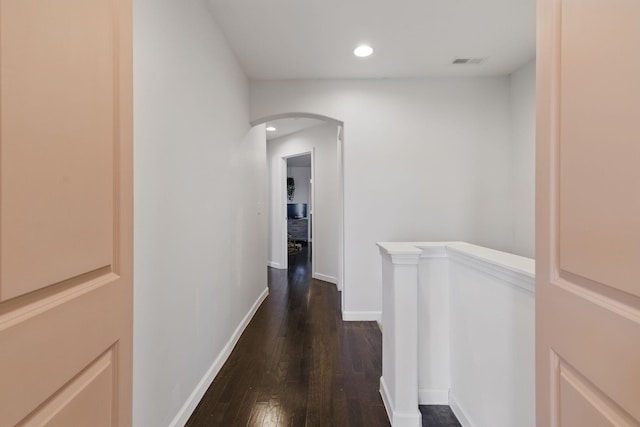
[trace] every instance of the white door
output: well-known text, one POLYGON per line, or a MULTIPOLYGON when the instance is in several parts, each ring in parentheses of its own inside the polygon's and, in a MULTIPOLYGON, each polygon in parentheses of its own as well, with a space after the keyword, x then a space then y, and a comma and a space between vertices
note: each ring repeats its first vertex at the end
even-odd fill
POLYGON ((537 227, 536 250, 537 272, 536 306, 537 360, 537 425, 541 427, 640 426, 640 0, 539 0, 538 19, 537 227))

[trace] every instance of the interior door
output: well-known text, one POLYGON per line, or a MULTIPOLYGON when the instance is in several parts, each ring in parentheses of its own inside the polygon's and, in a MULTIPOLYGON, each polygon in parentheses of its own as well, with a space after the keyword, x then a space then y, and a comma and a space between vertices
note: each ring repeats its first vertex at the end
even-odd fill
POLYGON ((132 297, 132 112, 131 7, 128 0, 0 0, 0 425, 102 426, 131 425, 132 297))
POLYGON ((536 308, 537 350, 537 425, 541 427, 570 426, 640 426, 640 54, 640 0, 539 0, 538 20, 537 227, 537 292, 536 308))

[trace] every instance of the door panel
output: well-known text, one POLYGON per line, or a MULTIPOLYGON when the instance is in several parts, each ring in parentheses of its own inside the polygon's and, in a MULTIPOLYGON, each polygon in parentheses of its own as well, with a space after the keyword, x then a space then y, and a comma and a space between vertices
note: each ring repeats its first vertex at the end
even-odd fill
POLYGON ((131 0, 0 0, 0 379, 0 425, 131 425, 132 242, 132 125, 131 0))
POLYGON ((117 276, 110 275, 83 284, 62 295, 56 295, 39 310, 29 310, 35 305, 31 303, 27 309, 21 309, 17 318, 3 322, 0 334, 3 349, 7 348, 13 351, 0 351, 0 374, 3 380, 0 390, 0 402, 5 406, 2 416, 16 422, 26 415, 60 389, 72 378, 90 364, 97 356, 118 342, 118 332, 125 326, 116 318, 108 321, 119 296, 114 285, 117 276), (24 337, 31 337, 26 343, 24 337))
MULTIPOLYGON (((640 328, 637 319, 627 315, 630 311, 610 300, 602 298, 602 296, 565 281, 558 280, 549 291, 548 298, 547 313, 552 313, 557 316, 553 326, 554 330, 552 335, 555 339, 551 348, 551 355, 559 357, 563 360, 563 366, 573 369, 589 380, 599 390, 636 418, 640 420, 640 407, 638 403, 638 395, 633 392, 637 390, 640 371, 638 364, 640 349, 640 328)), ((556 370, 552 376, 557 377, 561 375, 561 370, 556 370)))
POLYGON ((568 0, 562 2, 562 28, 559 42, 562 55, 560 70, 560 108, 559 115, 561 119, 559 152, 560 172, 559 188, 560 202, 560 269, 636 295, 639 294, 637 283, 640 276, 640 196, 637 170, 640 159, 640 95, 640 57, 635 53, 640 45, 640 8, 637 1, 620 0, 610 1, 584 1, 568 0))
POLYGON ((640 57, 634 54, 640 44, 640 2, 624 0, 538 0, 537 108, 536 319, 537 422, 538 426, 640 426, 640 363, 640 199, 640 57))
POLYGON ((48 1, 26 0, 2 0, 0 11, 0 48, 3 71, 1 96, 2 120, 1 134, 2 156, 0 167, 2 172, 1 258, 0 297, 4 300, 113 264, 113 227, 114 152, 118 135, 115 128, 117 73, 114 63, 114 26, 111 0, 64 0, 48 1), (33 268, 33 259, 38 259, 38 268, 33 268))
POLYGON ((614 427, 629 427, 637 425, 631 416, 625 413, 620 407, 591 384, 588 380, 561 361, 557 365, 560 382, 559 400, 562 408, 561 413, 561 425, 566 426, 597 427, 609 426, 614 427))
POLYGON ((112 425, 113 385, 113 350, 111 349, 101 356, 80 374, 66 385, 19 425, 25 427, 45 425, 50 427, 87 426, 95 427, 112 425))

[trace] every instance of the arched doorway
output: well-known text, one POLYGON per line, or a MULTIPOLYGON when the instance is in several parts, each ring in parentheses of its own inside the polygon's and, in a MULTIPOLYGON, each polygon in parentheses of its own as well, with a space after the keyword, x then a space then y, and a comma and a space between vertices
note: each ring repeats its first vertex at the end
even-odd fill
MULTIPOLYGON (((337 200, 337 220, 334 226, 337 230, 337 276, 335 282, 338 289, 341 293, 341 302, 343 307, 345 291, 344 274, 344 168, 343 155, 344 151, 343 122, 333 118, 316 114, 295 112, 273 115, 256 120, 250 123, 254 126, 276 123, 288 119, 311 119, 318 120, 327 124, 333 124, 335 129, 336 155, 335 159, 337 174, 336 178, 337 200)), ((275 167, 279 168, 280 172, 276 174, 279 183, 270 187, 270 201, 275 200, 275 206, 271 206, 269 210, 270 244, 270 250, 279 251, 278 261, 270 266, 278 268, 286 268, 287 235, 286 231, 287 213, 287 199, 285 191, 286 171, 286 158, 302 154, 309 151, 301 148, 300 153, 290 152, 277 159, 278 163, 275 167), (279 196, 273 198, 271 193, 275 189, 281 192, 279 196), (272 239, 279 239, 273 242, 272 239), (284 266, 280 261, 284 261, 284 266)), ((311 221, 312 229, 310 234, 313 236, 317 235, 317 231, 313 229, 316 221, 311 221)), ((321 275, 313 277, 323 280, 328 280, 321 275)), ((272 164, 266 169, 270 170, 275 166, 272 164)))

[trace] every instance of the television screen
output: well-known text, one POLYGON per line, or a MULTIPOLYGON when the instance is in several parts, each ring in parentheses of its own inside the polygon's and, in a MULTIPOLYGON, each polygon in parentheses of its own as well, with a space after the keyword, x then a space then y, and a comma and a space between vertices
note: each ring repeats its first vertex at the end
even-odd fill
POLYGON ((287 218, 290 219, 307 218, 307 203, 291 203, 287 205, 287 218))

